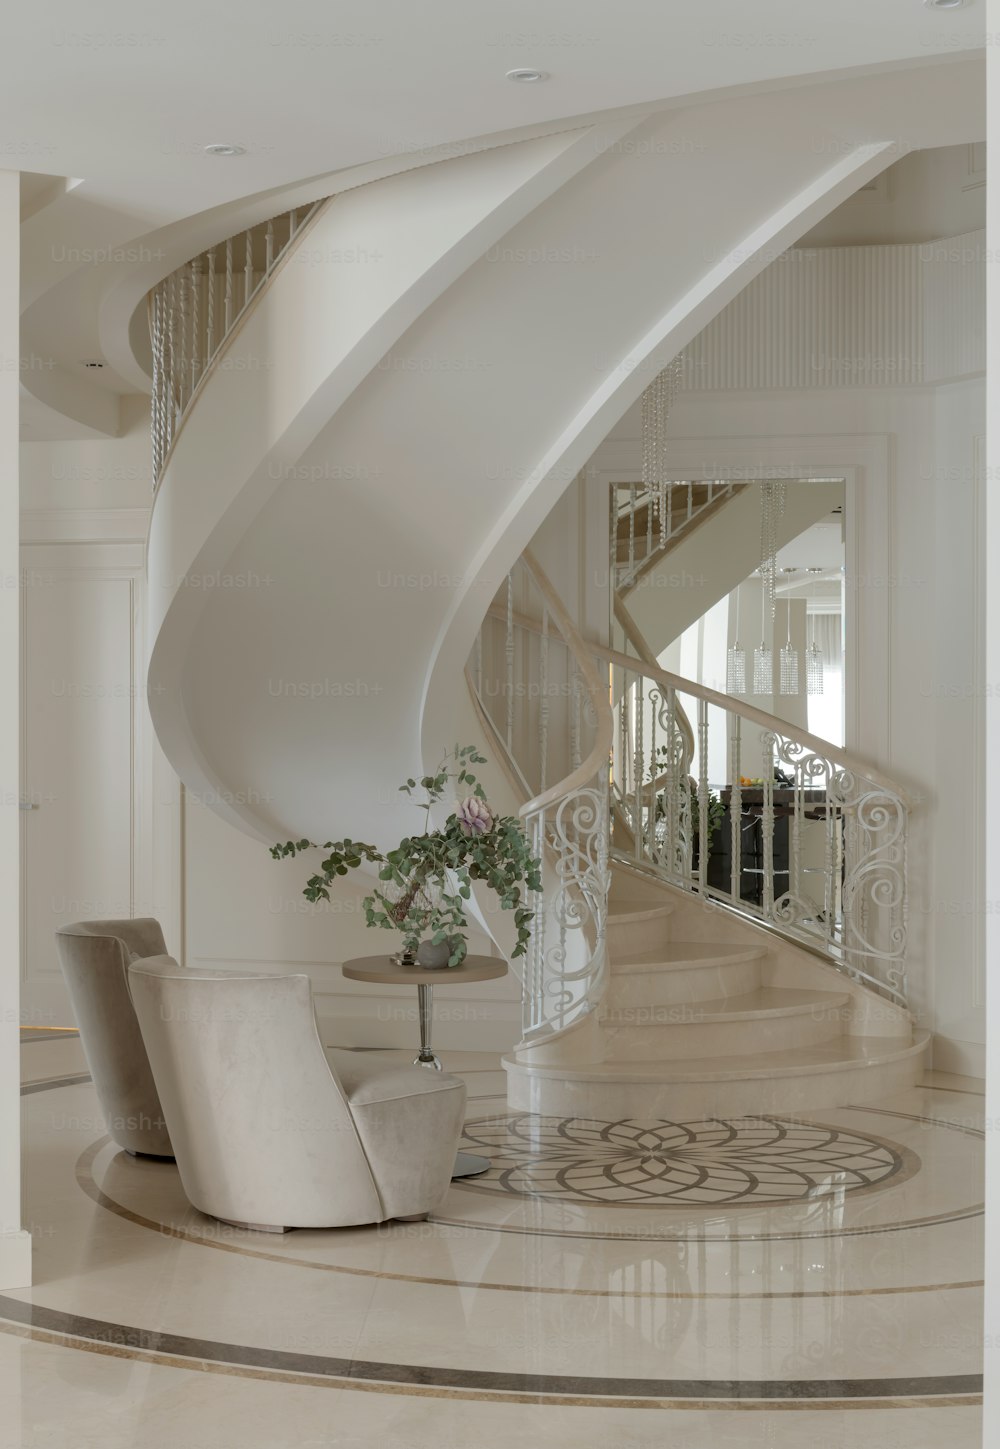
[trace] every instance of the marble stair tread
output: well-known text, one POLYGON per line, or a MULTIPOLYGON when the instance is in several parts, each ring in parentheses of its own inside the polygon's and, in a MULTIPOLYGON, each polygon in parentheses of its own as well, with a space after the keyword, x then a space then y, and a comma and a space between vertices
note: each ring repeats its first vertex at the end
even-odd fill
POLYGON ((666 1059, 619 1061, 573 1065, 537 1065, 521 1061, 517 1065, 530 1071, 532 1075, 555 1076, 568 1081, 665 1082, 739 1081, 759 1078, 807 1076, 811 1074, 853 1070, 903 1059, 924 1051, 929 1038, 928 1031, 915 1031, 911 1042, 899 1037, 838 1037, 830 1041, 792 1049, 736 1056, 691 1058, 671 1061, 666 1059))
POLYGON ((627 899, 612 899, 609 903, 608 918, 610 922, 652 920, 664 918, 674 913, 673 904, 640 899, 627 899))
POLYGON ((789 988, 760 988, 743 994, 673 1005, 653 1006, 648 1008, 653 1014, 648 1022, 636 1022, 636 1007, 609 1008, 600 1018, 607 1025, 626 1024, 640 1026, 662 1024, 655 1019, 657 1010, 669 1018, 672 1024, 683 1025, 803 1015, 818 1011, 835 1010, 850 1004, 850 993, 789 988), (677 1012, 683 1013, 675 1022, 669 1015, 677 1012))
POLYGON ((766 947, 753 945, 743 946, 727 943, 673 941, 642 951, 629 953, 628 958, 621 961, 613 960, 610 967, 613 973, 633 972, 638 973, 717 966, 755 960, 766 955, 766 947))

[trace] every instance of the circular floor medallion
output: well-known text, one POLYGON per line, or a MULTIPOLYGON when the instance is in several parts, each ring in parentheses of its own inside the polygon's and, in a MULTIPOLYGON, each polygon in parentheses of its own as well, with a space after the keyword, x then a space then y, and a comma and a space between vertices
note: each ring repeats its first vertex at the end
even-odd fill
POLYGON ((482 1190, 524 1197, 635 1206, 725 1206, 794 1203, 884 1186, 910 1176, 916 1164, 911 1153, 892 1143, 856 1130, 777 1118, 751 1117, 688 1122, 546 1118, 526 1113, 466 1124, 465 1140, 492 1162, 490 1170, 468 1185, 482 1190))

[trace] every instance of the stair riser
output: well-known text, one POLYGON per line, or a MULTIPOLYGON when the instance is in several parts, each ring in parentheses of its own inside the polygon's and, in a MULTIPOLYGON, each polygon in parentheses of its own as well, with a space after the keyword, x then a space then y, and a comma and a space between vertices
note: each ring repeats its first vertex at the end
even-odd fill
POLYGON ((755 959, 723 965, 625 973, 612 970, 606 1001, 610 1009, 653 1009, 746 994, 759 988, 761 981, 761 960, 755 959))
POLYGON ((617 922, 612 919, 607 924, 607 943, 611 960, 626 960, 631 955, 651 950, 667 943, 670 939, 669 913, 652 919, 629 922, 617 922))
POLYGON ((665 1061, 787 1050, 829 1041, 841 1035, 847 1023, 849 1008, 817 1006, 814 1012, 727 1022, 703 1021, 696 1007, 682 1004, 661 1008, 638 1007, 633 1009, 631 1020, 603 1023, 607 1060, 627 1061, 661 1058, 665 1061))
POLYGON ((659 1082, 625 1083, 533 1077, 526 1068, 507 1064, 508 1104, 511 1109, 558 1117, 583 1116, 603 1121, 638 1120, 698 1121, 713 1117, 737 1117, 767 1114, 794 1116, 811 1111, 878 1101, 915 1086, 925 1068, 926 1051, 895 1062, 792 1077, 752 1078, 741 1081, 675 1083, 659 1082))

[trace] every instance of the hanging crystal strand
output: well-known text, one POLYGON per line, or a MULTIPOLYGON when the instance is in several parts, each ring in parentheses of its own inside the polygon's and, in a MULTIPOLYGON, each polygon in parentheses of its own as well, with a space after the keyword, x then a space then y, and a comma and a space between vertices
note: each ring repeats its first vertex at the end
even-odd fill
POLYGON ((727 652, 727 692, 732 695, 741 696, 746 695, 746 652, 740 641, 740 586, 736 588, 736 622, 734 644, 727 652))
POLYGON ((635 537, 636 533, 635 522, 635 517, 637 502, 637 485, 631 484, 629 490, 628 515, 629 519, 628 556, 628 571, 627 575, 628 581, 632 581, 635 568, 635 537))
POLYGON ((647 552, 652 553, 655 520, 659 522, 659 546, 664 548, 670 536, 669 520, 666 516, 670 491, 666 476, 666 422, 684 376, 684 357, 681 353, 659 373, 643 394, 641 413, 643 485, 647 501, 647 552))
POLYGON ((773 651, 767 644, 767 592, 765 587, 762 591, 762 638, 760 646, 754 650, 753 691, 755 695, 770 695, 773 690, 773 651))
POLYGON ((813 615, 811 626, 811 641, 806 652, 806 669, 807 695, 822 695, 824 691, 824 663, 822 651, 815 641, 815 615, 813 615))
POLYGON ((791 640, 791 601, 786 599, 787 639, 780 652, 779 674, 780 678, 780 694, 785 695, 798 695, 800 691, 799 680, 799 657, 797 649, 793 648, 791 640))
POLYGON ((760 567, 764 585, 765 599, 772 623, 775 616, 775 604, 777 561, 777 520, 784 515, 786 487, 783 481, 765 480, 760 485, 761 521, 760 567))
POLYGON ((766 732, 761 735, 762 752, 761 767, 763 785, 762 792, 762 810, 761 835, 763 858, 763 908, 765 920, 773 917, 774 897, 774 802, 773 798, 774 782, 774 737, 766 732))
POLYGON ((543 602, 541 631, 539 651, 539 734, 540 774, 540 793, 544 793, 547 786, 547 764, 549 721, 548 683, 549 619, 547 605, 543 602))
POLYGON ((505 686, 506 700, 506 741, 508 752, 512 750, 514 726, 514 634, 513 611, 513 573, 509 572, 507 578, 506 623, 505 658, 506 672, 505 686))

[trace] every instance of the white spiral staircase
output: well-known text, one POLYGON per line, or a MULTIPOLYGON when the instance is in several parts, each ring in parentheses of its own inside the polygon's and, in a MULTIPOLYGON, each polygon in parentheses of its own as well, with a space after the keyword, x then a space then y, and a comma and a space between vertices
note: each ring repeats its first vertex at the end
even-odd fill
POLYGON ((407 171, 333 196, 302 222, 256 232, 195 259, 159 287, 150 304, 155 360, 153 435, 159 474, 148 548, 152 634, 148 699, 161 746, 189 788, 232 823, 266 841, 289 835, 394 841, 408 822, 384 787, 440 755, 441 742, 484 735, 496 768, 492 789, 519 808, 545 867, 532 950, 524 974, 524 1036, 508 1064, 511 1102, 538 1111, 633 1115, 779 1110, 869 1099, 917 1079, 926 1047, 905 1009, 905 798, 894 786, 844 755, 625 653, 587 639, 527 548, 546 515, 613 421, 680 347, 774 255, 884 163, 886 147, 861 143, 831 164, 811 145, 788 155, 788 128, 801 100, 781 95, 741 101, 738 129, 721 103, 685 114, 705 143, 694 152, 672 146, 673 114, 583 127, 407 171), (765 844, 774 835, 773 761, 795 774, 790 881, 777 892, 773 860, 754 908, 743 899, 739 835, 742 763, 752 749, 764 777, 759 814, 765 844), (732 768, 733 876, 727 889, 712 884, 694 838, 708 839, 708 730, 727 734, 732 768), (698 197, 697 216, 664 265, 663 230, 698 197))

